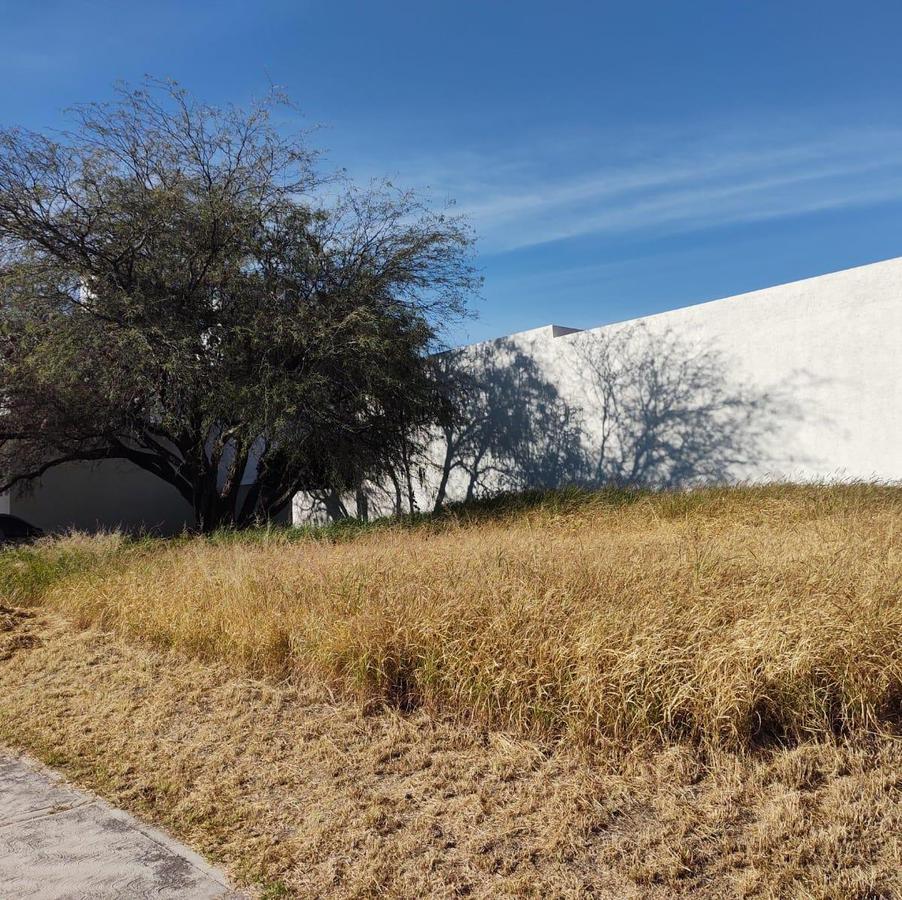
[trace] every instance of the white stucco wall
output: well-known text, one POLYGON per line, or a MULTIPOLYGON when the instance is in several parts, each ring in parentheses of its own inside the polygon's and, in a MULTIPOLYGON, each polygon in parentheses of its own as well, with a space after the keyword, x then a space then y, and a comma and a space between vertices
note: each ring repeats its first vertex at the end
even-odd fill
MULTIPOLYGON (((551 326, 464 348, 460 364, 480 373, 488 388, 483 393, 487 418, 479 439, 490 444, 495 436, 533 443, 509 453, 502 445, 497 466, 472 443, 448 479, 448 500, 495 490, 570 483, 599 484, 614 478, 658 485, 738 480, 902 479, 902 257, 583 332, 551 326), (634 465, 652 444, 651 464, 634 465), (617 390, 606 395, 602 384, 616 382, 617 390), (604 453, 600 453, 601 437, 611 431, 604 453), (611 429, 611 410, 623 420, 611 429)), ((412 475, 418 509, 431 509, 445 458, 446 439, 437 435, 428 462, 412 475)), ((372 513, 392 511, 392 485, 370 486, 372 513)), ((296 523, 323 517, 322 509, 304 495, 293 504, 296 523)), ((354 513, 351 497, 344 504, 354 513)))
MULTIPOLYGON (((771 418, 775 430, 767 442, 767 452, 737 473, 748 477, 801 479, 842 478, 902 480, 902 261, 895 259, 693 306, 637 321, 655 333, 670 332, 690 343, 711 347, 723 355, 725 377, 735 384, 758 391, 779 394, 788 407, 771 418)), ((574 391, 571 367, 567 364, 575 349, 594 333, 618 331, 631 322, 545 341, 539 351, 560 380, 565 393, 574 391)))
MULTIPOLYGON (((746 479, 902 479, 902 262, 900 258, 586 331, 550 326, 463 348, 457 363, 479 377, 472 420, 451 437, 461 444, 449 456, 446 435, 436 434, 427 459, 418 462, 409 476, 417 509, 431 510, 447 466, 447 501, 504 490, 578 483, 591 486, 616 481, 662 486, 746 479)), ((45 529, 116 527, 174 533, 194 522, 190 507, 171 486, 126 462, 69 464, 50 471, 28 491, 0 497, 0 511, 9 511, 45 529)), ((392 513, 398 498, 393 483, 366 486, 370 514, 392 513)), ((323 507, 310 497, 298 496, 291 511, 295 523, 324 518, 323 507)), ((407 510, 407 483, 401 478, 401 508, 407 510)), ((355 514, 355 497, 345 497, 344 506, 355 514)))

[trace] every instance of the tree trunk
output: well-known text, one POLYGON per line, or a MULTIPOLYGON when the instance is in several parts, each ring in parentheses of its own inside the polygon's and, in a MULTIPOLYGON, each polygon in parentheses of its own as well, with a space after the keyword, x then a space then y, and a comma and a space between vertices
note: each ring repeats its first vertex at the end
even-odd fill
POLYGON ((327 514, 331 521, 337 521, 348 517, 348 513, 337 492, 331 490, 324 498, 324 503, 327 514))
POLYGON ((446 438, 446 448, 442 468, 442 472, 435 499, 433 509, 434 512, 438 512, 442 509, 446 496, 447 486, 453 465, 453 452, 450 438, 446 438))
POLYGON ((365 522, 368 521, 368 513, 369 509, 368 504, 368 498, 366 492, 361 488, 356 491, 356 497, 357 517, 365 522))
POLYGON ((216 484, 215 476, 207 474, 195 490, 194 508, 197 531, 203 534, 208 534, 224 528, 235 528, 237 524, 237 511, 230 497, 223 498, 220 494, 216 484))

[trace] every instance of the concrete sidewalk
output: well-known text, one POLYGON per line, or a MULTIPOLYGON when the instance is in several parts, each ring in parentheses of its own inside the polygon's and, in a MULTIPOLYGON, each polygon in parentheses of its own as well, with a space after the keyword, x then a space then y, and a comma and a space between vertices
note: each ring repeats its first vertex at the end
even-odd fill
POLYGON ((230 887, 224 874, 210 866, 198 855, 161 832, 142 823, 89 794, 66 785, 61 779, 27 759, 0 754, 0 898, 39 900, 113 898, 206 900, 210 898, 241 898, 230 887))

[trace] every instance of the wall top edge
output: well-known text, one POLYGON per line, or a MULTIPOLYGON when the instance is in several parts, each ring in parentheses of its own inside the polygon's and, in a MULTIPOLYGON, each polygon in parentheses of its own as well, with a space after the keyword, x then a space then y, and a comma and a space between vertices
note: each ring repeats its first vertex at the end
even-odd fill
POLYGON ((659 312, 623 320, 616 320, 585 329, 550 324, 461 346, 460 349, 516 338, 549 336, 555 338, 587 331, 597 331, 604 328, 654 319, 708 306, 742 300, 751 301, 783 289, 804 288, 818 282, 823 283, 882 269, 898 268, 900 272, 900 284, 902 284, 902 256, 900 256, 795 280, 767 286, 750 291, 724 297, 713 298, 659 312))

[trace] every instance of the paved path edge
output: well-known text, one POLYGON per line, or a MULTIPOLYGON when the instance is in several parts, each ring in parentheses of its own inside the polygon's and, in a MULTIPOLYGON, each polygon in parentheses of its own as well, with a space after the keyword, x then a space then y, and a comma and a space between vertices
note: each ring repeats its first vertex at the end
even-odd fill
POLYGON ((0 744, 0 762, 5 762, 48 782, 48 802, 45 808, 36 809, 33 814, 4 820, 0 815, 0 831, 55 815, 59 809, 59 804, 53 802, 53 792, 68 794, 73 800, 66 809, 78 808, 82 806, 93 806, 108 819, 116 821, 126 830, 139 833, 166 853, 185 861, 202 878, 207 879, 222 888, 222 897, 231 900, 239 900, 248 896, 235 889, 224 872, 209 862, 204 857, 161 829, 143 822, 130 813, 113 805, 89 789, 73 783, 61 773, 49 767, 37 759, 14 748, 0 744))

